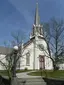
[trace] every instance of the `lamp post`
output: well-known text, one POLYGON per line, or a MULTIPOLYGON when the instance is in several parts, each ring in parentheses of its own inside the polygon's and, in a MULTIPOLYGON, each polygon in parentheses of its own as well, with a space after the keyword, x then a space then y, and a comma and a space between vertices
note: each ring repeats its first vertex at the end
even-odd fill
POLYGON ((11 76, 16 77, 16 62, 18 50, 18 46, 14 46, 14 56, 13 67, 13 75, 11 76))
POLYGON ((14 54, 13 59, 13 63, 12 70, 12 74, 11 85, 18 85, 18 81, 16 75, 16 63, 18 62, 16 62, 18 50, 18 46, 14 46, 13 51, 13 56, 14 54))

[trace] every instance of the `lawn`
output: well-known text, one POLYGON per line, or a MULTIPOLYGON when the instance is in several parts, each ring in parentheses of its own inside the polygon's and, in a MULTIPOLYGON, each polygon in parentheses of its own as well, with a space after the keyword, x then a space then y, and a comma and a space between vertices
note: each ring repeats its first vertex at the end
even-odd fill
POLYGON ((0 75, 5 76, 3 75, 7 75, 7 71, 5 70, 0 70, 0 75))
MULTIPOLYGON (((0 70, 0 75, 5 76, 9 75, 8 74, 6 70, 0 70)), ((19 73, 31 71, 33 70, 17 70, 16 73, 19 73)))
POLYGON ((34 72, 28 73, 28 75, 36 76, 40 76, 49 77, 56 78, 60 78, 64 79, 64 70, 58 70, 54 71, 50 70, 45 70, 43 71, 39 70, 34 72))
POLYGON ((17 70, 16 73, 28 72, 33 70, 17 70))
MULTIPOLYGON (((54 71, 50 70, 42 70, 44 71, 40 70, 36 70, 36 71, 28 73, 28 75, 35 76, 40 76, 44 77, 42 76, 46 77, 59 78, 60 78, 64 79, 64 70, 58 70, 54 71)), ((0 75, 4 75, 2 76, 6 75, 7 77, 7 71, 5 69, 4 71, 0 70, 0 75)), ((16 73, 19 73, 31 71, 33 70, 17 70, 16 73)))

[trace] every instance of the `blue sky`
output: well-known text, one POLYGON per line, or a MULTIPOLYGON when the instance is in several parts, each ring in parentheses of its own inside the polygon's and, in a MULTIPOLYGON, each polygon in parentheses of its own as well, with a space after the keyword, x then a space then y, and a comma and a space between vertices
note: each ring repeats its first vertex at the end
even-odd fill
POLYGON ((22 34, 25 33, 26 37, 26 41, 29 37, 29 35, 32 29, 32 26, 34 22, 34 17, 35 13, 36 3, 38 1, 39 7, 39 13, 41 21, 41 23, 46 22, 52 18, 52 17, 61 18, 59 19, 64 19, 64 0, 4 0, 0 0, 0 46, 3 45, 4 41, 9 41, 10 43, 12 39, 13 39, 11 35, 11 33, 13 33, 18 30, 20 30, 22 34))

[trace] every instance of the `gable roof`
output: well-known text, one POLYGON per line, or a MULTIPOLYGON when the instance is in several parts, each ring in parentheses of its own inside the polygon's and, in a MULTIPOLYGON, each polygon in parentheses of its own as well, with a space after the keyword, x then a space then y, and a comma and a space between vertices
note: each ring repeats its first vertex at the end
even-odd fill
MULTIPOLYGON (((28 45, 34 41, 35 37, 32 38, 28 41, 25 43, 24 42, 24 46, 23 44, 24 48, 28 46, 28 45)), ((44 39, 46 41, 44 37, 37 36, 39 37, 37 38, 44 39)))
POLYGON ((5 46, 0 46, 0 54, 5 54, 3 55, 9 54, 12 50, 12 48, 4 47, 5 46))
POLYGON ((34 36, 33 38, 32 38, 28 41, 25 43, 24 43, 23 47, 24 45, 24 48, 28 46, 28 45, 32 43, 35 38, 34 36))
MULTIPOLYGON (((4 55, 8 54, 12 52, 12 48, 8 47, 0 46, 0 54, 4 54, 4 55)), ((23 47, 25 48, 34 41, 35 37, 32 38, 28 41, 25 43, 24 43, 23 47)), ((44 39, 46 41, 44 37, 37 36, 41 39, 44 39)))

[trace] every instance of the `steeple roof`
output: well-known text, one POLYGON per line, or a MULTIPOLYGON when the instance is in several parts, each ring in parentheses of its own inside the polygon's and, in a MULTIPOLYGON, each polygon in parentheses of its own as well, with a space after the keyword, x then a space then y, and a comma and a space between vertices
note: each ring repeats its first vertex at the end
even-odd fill
POLYGON ((43 27, 40 23, 40 18, 38 8, 38 3, 36 3, 36 7, 35 14, 35 21, 34 19, 33 29, 30 35, 30 39, 36 36, 36 35, 39 36, 43 37, 43 30, 42 29, 43 27))
POLYGON ((41 24, 40 23, 39 17, 40 19, 39 14, 38 7, 38 3, 36 3, 36 7, 35 16, 34 24, 37 25, 41 24))

